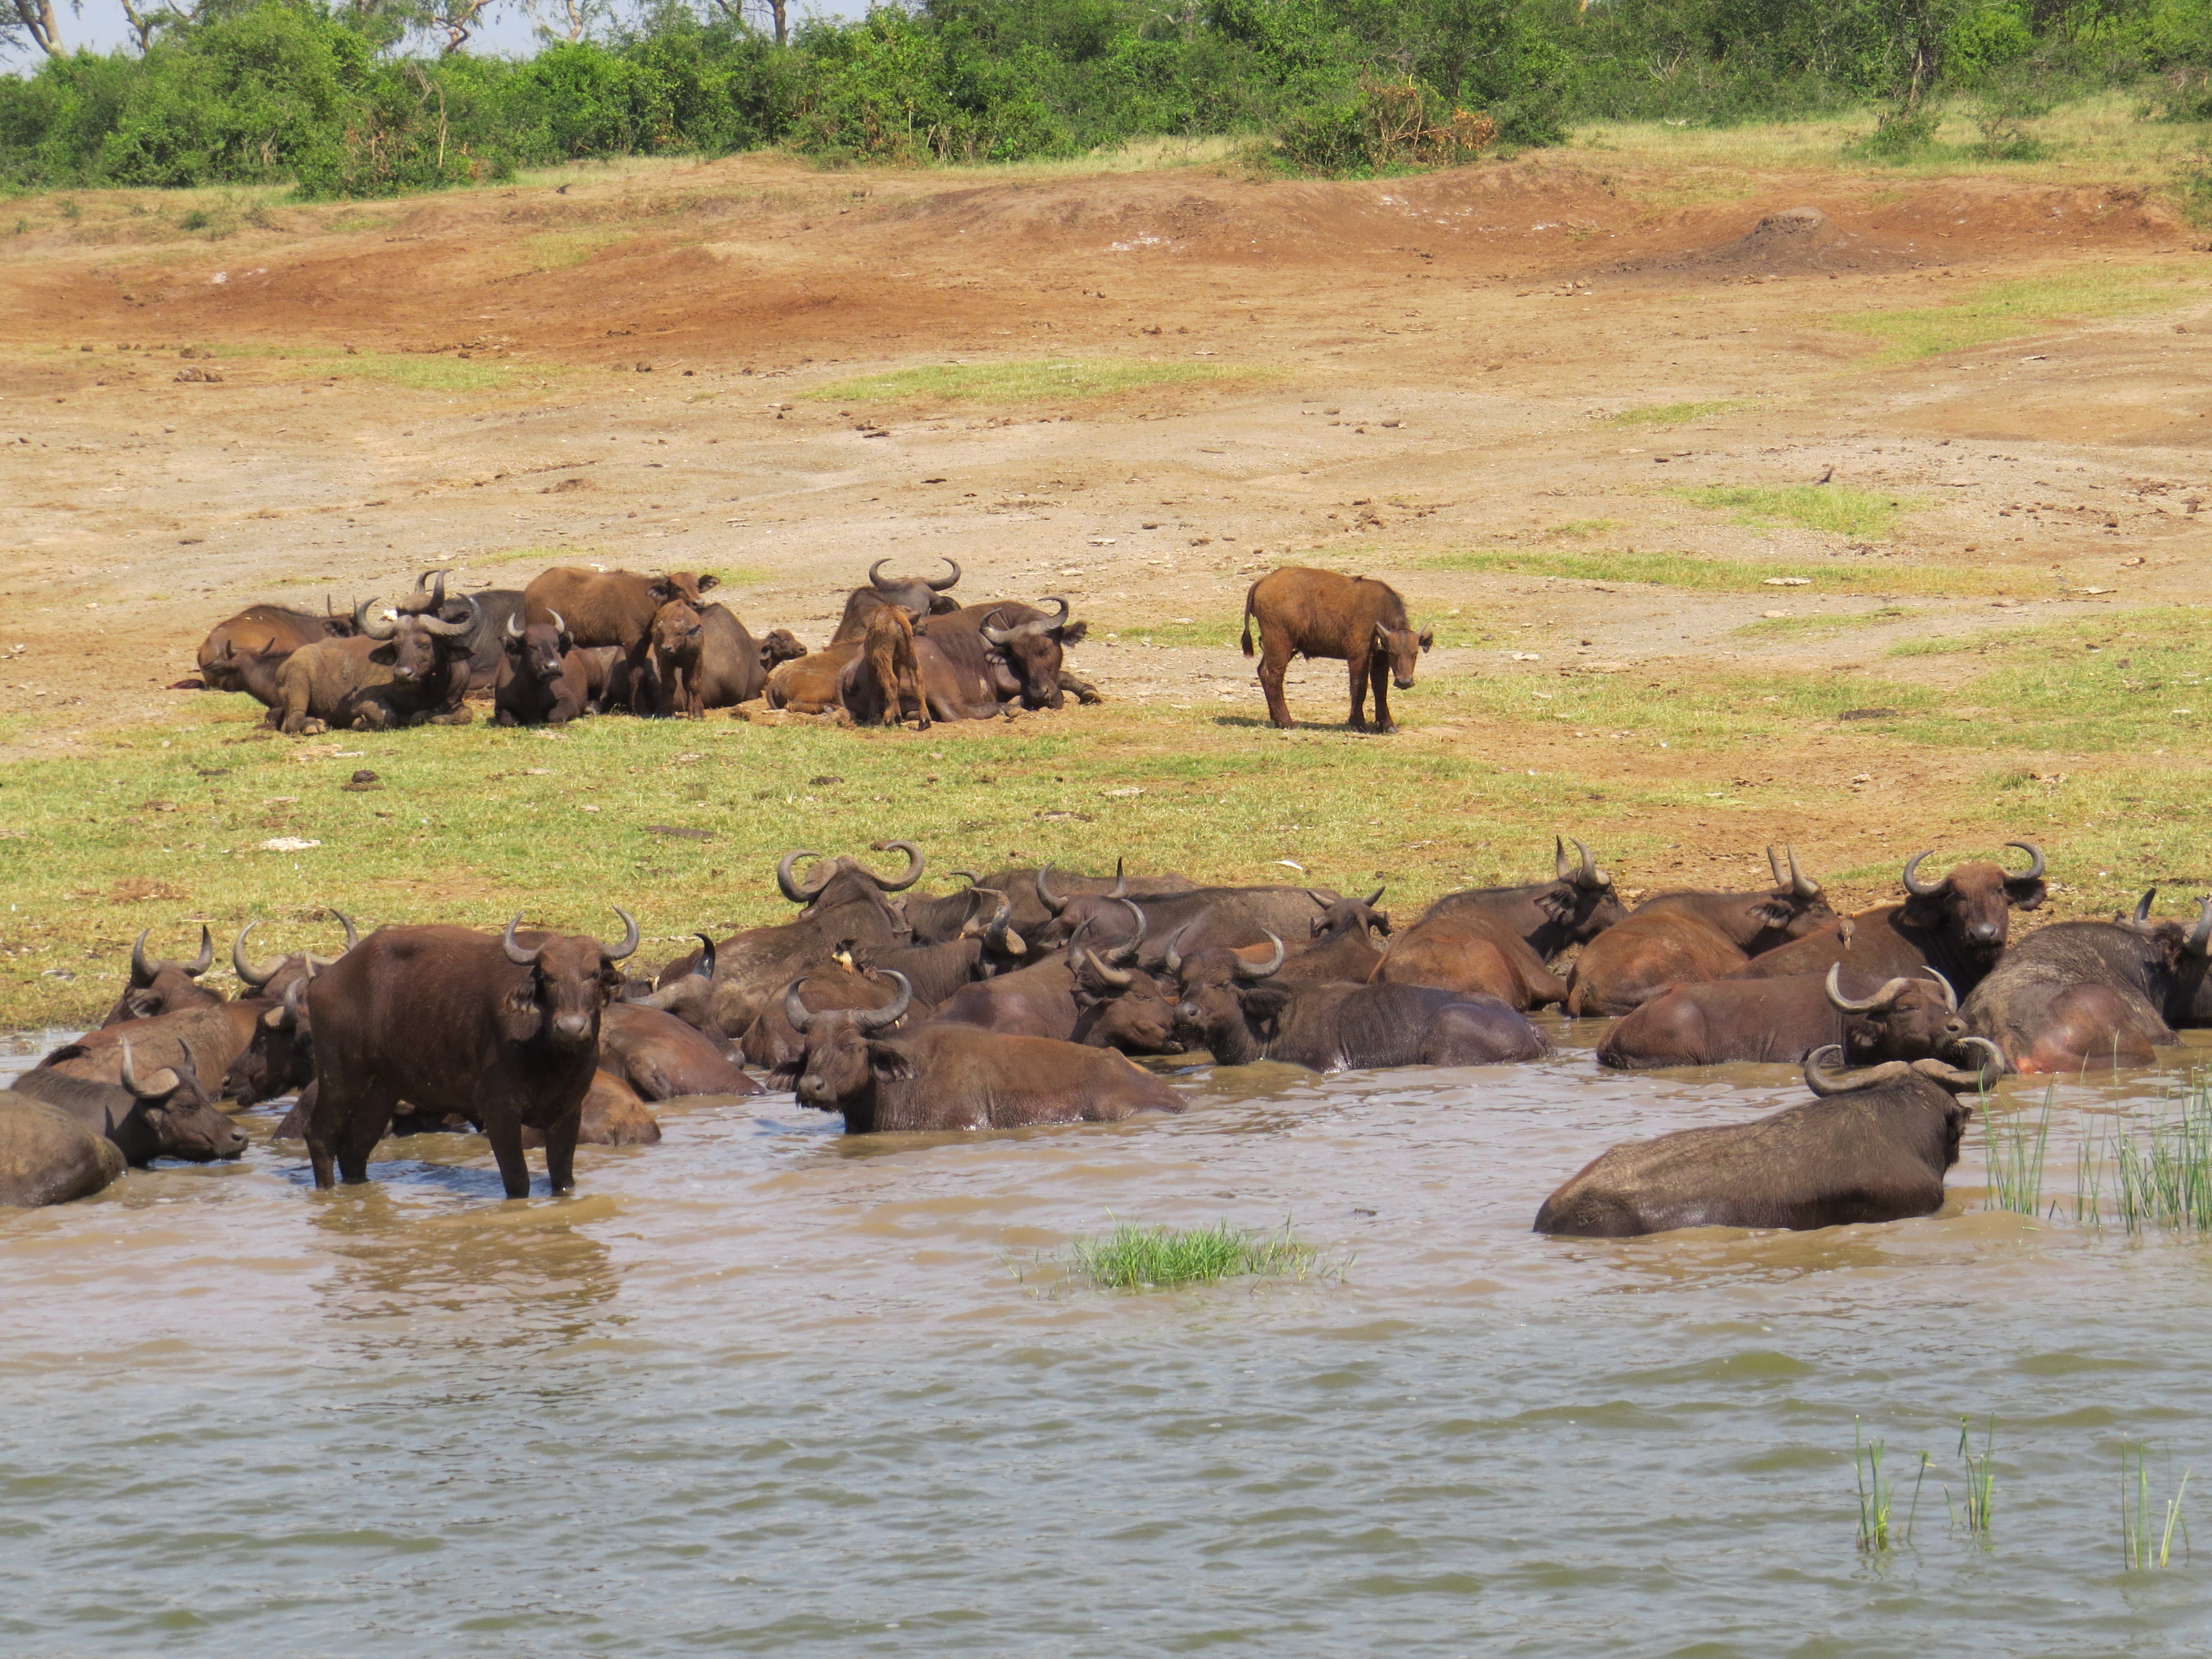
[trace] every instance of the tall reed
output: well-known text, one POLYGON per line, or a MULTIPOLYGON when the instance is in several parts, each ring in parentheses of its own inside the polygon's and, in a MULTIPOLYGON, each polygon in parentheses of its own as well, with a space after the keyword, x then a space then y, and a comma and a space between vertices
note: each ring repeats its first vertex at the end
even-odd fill
MULTIPOLYGON (((1970 1536, 1986 1544, 1992 1533, 1995 1471, 1994 1467, 1994 1414, 1988 1418, 1984 1448, 1978 1455, 1972 1447, 1968 1417, 1962 1414, 1959 1453, 1966 1468, 1967 1476, 1962 1508, 1951 1509, 1954 1528, 1962 1525, 1970 1536)), ((1950 1498, 1946 1488, 1947 1505, 1950 1498)))
POLYGON ((2186 1559, 2190 1545, 2182 1506, 2191 1471, 2185 1469, 2172 1497, 2162 1504, 2162 1527, 2154 1509, 2145 1443, 2133 1448, 2134 1467, 2132 1481, 2130 1474, 2130 1449, 2124 1440, 2122 1447, 2121 1522, 2124 1565, 2128 1571, 2161 1570, 2169 1565, 2174 1534, 2179 1528, 2186 1559))
POLYGON ((2045 1158, 2054 1102, 2052 1091, 2047 1091, 2039 1120, 2031 1133, 2024 1113, 2008 1112, 2001 1117, 1994 1111, 1994 1101, 1985 1097, 1983 1107, 1985 1152, 1992 1206, 1998 1208, 2033 1217, 2041 1212, 2045 1158))
MULTIPOLYGON (((1865 1441, 1860 1419, 1855 1417, 1855 1444, 1854 1461, 1859 1508, 1858 1547, 1863 1552, 1879 1554, 1893 1547, 1891 1512, 1893 1492, 1892 1482, 1881 1473, 1886 1443, 1885 1440, 1865 1441)), ((1923 1482, 1930 1461, 1928 1453, 1922 1452, 1906 1519, 1899 1540, 1910 1544, 1923 1482)))
POLYGON ((2179 1098, 2176 1111, 2139 1129, 2121 1120, 2115 1124, 2113 1139, 2117 1181, 2115 1196, 2121 1220, 2130 1232, 2153 1226, 2178 1230, 2212 1230, 2212 1085, 2197 1079, 2179 1098))

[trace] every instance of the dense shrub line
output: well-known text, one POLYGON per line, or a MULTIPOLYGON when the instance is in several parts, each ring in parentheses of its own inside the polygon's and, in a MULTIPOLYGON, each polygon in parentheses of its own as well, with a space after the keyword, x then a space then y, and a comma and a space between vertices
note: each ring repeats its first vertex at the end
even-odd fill
POLYGON ((0 76, 0 183, 20 187, 290 183, 305 197, 375 195, 503 176, 516 168, 580 158, 669 152, 714 155, 774 145, 848 161, 993 161, 1068 155, 1150 135, 1262 134, 1280 166, 1350 174, 1464 159, 1490 145, 1554 143, 1576 117, 1644 118, 1717 124, 1886 103, 1882 142, 1902 148, 1925 138, 1927 100, 1943 91, 1974 92, 1995 144, 2064 93, 2155 76, 2160 112, 2192 120, 2212 113, 2212 0, 938 0, 802 27, 787 46, 723 15, 706 21, 670 0, 623 34, 548 46, 527 60, 407 54, 388 18, 309 0, 234 0, 155 35, 145 52, 52 57, 27 76, 0 76))

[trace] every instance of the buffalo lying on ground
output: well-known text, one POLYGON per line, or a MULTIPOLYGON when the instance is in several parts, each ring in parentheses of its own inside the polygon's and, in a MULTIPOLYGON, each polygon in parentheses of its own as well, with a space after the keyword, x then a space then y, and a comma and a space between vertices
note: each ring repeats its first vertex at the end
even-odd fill
MULTIPOLYGON (((1149 968, 1162 963, 1172 940, 1186 956, 1200 950, 1258 945, 1269 939, 1307 934, 1317 904, 1325 909, 1344 896, 1328 887, 1199 887, 1140 900, 1147 935, 1139 963, 1149 968)), ((1059 905, 1052 923, 1042 930, 1041 944, 1060 944, 1087 922, 1094 925, 1094 939, 1118 940, 1123 926, 1115 895, 1079 896, 1062 901, 1045 885, 1046 873, 1039 873, 1040 890, 1059 905)))
POLYGON ((902 984, 900 996, 881 1010, 815 1013, 787 995, 787 1018, 806 1043, 804 1057, 775 1073, 806 1107, 843 1113, 848 1133, 1008 1128, 1032 1124, 1119 1121, 1141 1111, 1182 1112, 1185 1101, 1176 1091, 1115 1051, 1040 1037, 1004 1035, 959 1024, 925 1024, 908 1036, 888 1040, 875 1034, 905 1013, 910 997, 902 984))
POLYGON ((1135 920, 1135 930, 1123 943, 1093 949, 1082 935, 1042 961, 965 985, 939 1006, 931 1019, 1011 1034, 1044 1036, 1137 1054, 1179 1053, 1173 983, 1133 966, 1143 937, 1144 917, 1133 902, 1121 901, 1135 920))
POLYGON ((1004 601, 964 607, 932 620, 920 631, 944 654, 966 696, 981 692, 993 704, 1018 703, 1030 709, 1062 708, 1065 692, 1073 692, 1080 703, 1097 703, 1103 700, 1095 688, 1067 670, 1063 653, 1086 637, 1087 623, 1070 618, 1069 603, 1060 596, 1048 596, 1054 613, 1023 603, 1004 601))
POLYGON ((130 979, 100 1024, 110 1027, 130 1019, 149 1018, 193 1005, 222 1002, 222 994, 197 983, 213 964, 212 936, 207 926, 203 924, 199 954, 189 963, 149 957, 144 948, 150 929, 142 930, 133 944, 130 979))
POLYGON ((357 631, 353 618, 331 613, 321 616, 272 605, 257 604, 215 625, 198 648, 198 661, 207 690, 227 691, 246 690, 238 666, 240 659, 257 655, 280 660, 301 647, 328 638, 346 637, 357 631))
POLYGON ((636 921, 621 910, 626 939, 611 949, 586 936, 547 933, 518 937, 519 915, 496 939, 459 927, 382 927, 312 983, 308 1001, 316 1039, 315 1096, 306 1127, 316 1186, 365 1181, 369 1157, 402 1099, 434 1114, 459 1114, 481 1125, 492 1146, 507 1197, 526 1198, 531 1184, 522 1143, 526 1127, 544 1135, 549 1183, 556 1193, 571 1188, 581 1109, 597 1068, 602 1009, 623 980, 617 963, 636 949, 636 921))
POLYGON ((494 689, 495 720, 501 726, 564 725, 597 709, 592 687, 594 659, 592 653, 577 647, 557 611, 549 622, 524 625, 519 616, 509 617, 494 689))
POLYGON ((1967 1030, 1994 1042, 2008 1072, 2041 1074, 2152 1064, 2156 1048, 2176 1046, 2180 1039, 2172 1027, 2212 1018, 2212 981, 2208 981, 2208 951, 2212 951, 2212 899, 2205 900, 2192 927, 2148 920, 2154 890, 2138 905, 2135 922, 2057 922, 2037 930, 2008 950, 1966 1000, 1961 1012, 1967 1030))
POLYGON ((392 608, 401 615, 428 615, 467 624, 469 631, 461 639, 468 658, 468 690, 491 690, 496 684, 511 621, 521 618, 526 596, 521 589, 482 588, 466 599, 447 599, 445 587, 448 572, 441 569, 422 572, 416 578, 414 591, 396 603, 392 608))
POLYGON ((996 713, 995 702, 964 694, 932 641, 916 638, 912 623, 901 607, 884 605, 870 614, 860 651, 840 672, 837 688, 838 701, 858 726, 897 726, 911 714, 918 730, 928 730, 933 720, 987 717, 996 713))
POLYGON ((1791 848, 1785 876, 1781 859, 1771 846, 1767 851, 1776 884, 1769 890, 1738 893, 1669 892, 1650 898, 1585 948, 1570 975, 1566 1012, 1576 1016, 1625 1014, 1672 985, 1717 978, 1747 964, 1753 957, 1836 920, 1819 884, 1800 872, 1791 848))
POLYGON ((279 702, 271 706, 266 723, 290 735, 309 734, 330 728, 375 731, 428 723, 465 725, 472 718, 462 702, 468 681, 465 640, 475 629, 472 621, 452 622, 431 614, 371 617, 366 602, 357 610, 362 637, 325 641, 295 651, 277 672, 279 702))
MULTIPOLYGON (((1808 1058, 1804 1079, 1818 1098, 1746 1124, 1687 1130, 1612 1148, 1580 1170, 1546 1200, 1534 1222, 1536 1232, 1573 1237, 1626 1237, 1688 1227, 1717 1226, 1805 1230, 1932 1214, 1943 1203, 1945 1174, 1954 1163, 1971 1109, 1953 1095, 1984 1085, 1995 1066, 1971 1073, 1935 1060, 1891 1061, 1850 1077, 1832 1076, 1825 1066, 1839 1051, 1827 1048, 1808 1058)), ((1987 1049, 1989 1045, 1969 1036, 1963 1042, 1987 1049)))
POLYGON ((769 708, 805 714, 823 714, 842 707, 842 684, 849 666, 860 657, 863 641, 855 639, 834 643, 823 650, 780 664, 769 673, 764 694, 769 708))
MULTIPOLYGON (((720 584, 716 575, 679 572, 654 576, 628 571, 603 572, 572 567, 556 567, 536 576, 525 590, 524 624, 550 622, 556 612, 564 619, 576 646, 613 647, 623 653, 635 681, 647 672, 653 623, 661 607, 678 599, 701 606, 702 594, 720 584)), ((641 712, 651 710, 652 703, 640 701, 641 712)))
POLYGON ((1273 1059, 1322 1071, 1407 1066, 1468 1066, 1540 1059, 1552 1052, 1552 1044, 1519 1011, 1495 998, 1418 986, 1321 984, 1286 987, 1261 984, 1279 968, 1286 954, 1277 939, 1273 961, 1254 964, 1232 950, 1205 950, 1183 958, 1170 942, 1164 965, 1180 981, 1179 1022, 1186 1038, 1209 1049, 1219 1064, 1235 1066, 1273 1059))
POLYGON ((1247 591, 1241 649, 1247 658, 1253 656, 1252 623, 1259 623, 1261 652, 1258 673, 1272 723, 1285 729, 1294 724, 1283 694, 1284 676, 1293 656, 1345 660, 1349 670, 1351 729, 1365 730, 1364 708, 1371 686, 1377 732, 1395 732, 1388 706, 1388 690, 1393 680, 1401 690, 1413 688, 1418 656, 1433 646, 1432 630, 1411 629, 1402 598, 1383 582, 1311 568, 1285 567, 1263 576, 1247 591))
POLYGON ((128 1165, 120 1148, 105 1134, 86 1127, 73 1115, 43 1100, 9 1091, 0 1091, 0 1206, 30 1208, 69 1202, 96 1194, 124 1176, 128 1165))
POLYGON ((1799 1064, 1815 1049, 1838 1045, 1852 1065, 1942 1056, 1968 1032, 1950 987, 1928 969, 1925 977, 1899 976, 1878 984, 1845 976, 1839 964, 1825 977, 1809 975, 1759 980, 1715 980, 1673 987, 1644 1002, 1608 1030, 1596 1053, 1601 1066, 1628 1069, 1750 1062, 1799 1064))
POLYGON ((887 558, 877 560, 868 571, 867 586, 851 591, 831 641, 832 645, 864 638, 871 616, 886 605, 897 607, 915 623, 932 615, 948 615, 959 610, 958 603, 945 595, 961 580, 961 567, 949 557, 943 562, 950 568, 950 574, 941 579, 901 579, 882 575, 883 566, 890 562, 887 558))
POLYGON ((1976 861, 1956 866, 1942 881, 1923 881, 1916 872, 1929 854, 1917 854, 1904 866, 1903 884, 1909 896, 1903 904, 1878 907, 1836 921, 1792 942, 1759 954, 1731 976, 1746 978, 1824 973, 1835 962, 1869 977, 1886 979, 1934 967, 1966 998, 2000 958, 2008 939, 2009 910, 2035 908, 2045 899, 2045 855, 2033 843, 2006 842, 2030 855, 2030 869, 2014 877, 1993 862, 1976 861))
POLYGON ((1598 866, 1587 847, 1577 840, 1579 863, 1566 854, 1565 841, 1555 839, 1555 879, 1549 884, 1455 892, 1435 902, 1417 922, 1393 938, 1375 977, 1378 982, 1408 983, 1495 996, 1520 1009, 1535 1009, 1565 1000, 1569 987, 1546 966, 1550 959, 1575 945, 1584 945, 1626 917, 1608 873, 1598 866))
POLYGON ((214 1108, 190 1065, 157 1067, 141 1075, 130 1037, 118 1039, 117 1076, 112 1083, 43 1065, 15 1079, 15 1092, 46 1102, 70 1115, 82 1128, 111 1139, 131 1167, 145 1167, 161 1157, 200 1163, 240 1158, 247 1141, 228 1118, 214 1108))

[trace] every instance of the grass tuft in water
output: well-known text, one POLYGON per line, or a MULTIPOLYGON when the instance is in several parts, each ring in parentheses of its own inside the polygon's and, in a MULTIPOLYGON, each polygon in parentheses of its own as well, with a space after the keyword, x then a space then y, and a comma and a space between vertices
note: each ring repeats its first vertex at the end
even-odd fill
POLYGON ((2040 1117, 2031 1130, 2025 1112, 2009 1112, 2000 1117, 1994 1110, 1994 1100, 1985 1098, 1982 1109, 1991 1207, 2033 1217, 2041 1212, 2045 1157, 2054 1103, 2055 1085, 2046 1094, 2040 1117))
POLYGON ((2113 1127, 2116 1199, 2122 1222, 2131 1233, 2153 1225, 2174 1230, 2212 1230, 2212 1085, 2198 1081, 2180 1099, 2177 1113, 2138 1130, 2120 1121, 2113 1127))
POLYGON ((2131 1449, 2124 1440, 2121 1451, 2121 1513, 2124 1560, 2127 1571, 2164 1570, 2169 1565, 2175 1532, 2181 1532, 2185 1561, 2189 1552, 2188 1534, 2182 1509, 2190 1470, 2185 1469, 2172 1497, 2154 1508, 2148 1466, 2148 1445, 2140 1443, 2131 1449))
POLYGON ((1859 1419, 1855 1417, 1855 1465, 1859 1506, 1858 1548, 1871 1554, 1887 1553, 1895 1541, 1910 1544, 1922 1485, 1930 1461, 1929 1453, 1922 1452, 1907 1515, 1902 1531, 1893 1540, 1892 1514, 1893 1485, 1881 1472, 1886 1441, 1864 1441, 1859 1419))
POLYGON ((1069 1251, 1072 1268, 1103 1288, 1127 1290, 1158 1289, 1249 1276, 1307 1278, 1322 1268, 1318 1249, 1291 1239, 1288 1219, 1279 1233, 1247 1231, 1225 1221, 1186 1230, 1119 1223, 1105 1237, 1075 1239, 1069 1251))
MULTIPOLYGON (((1961 1414, 1959 1454, 1967 1470, 1963 1504, 1951 1507, 1951 1517, 1954 1528, 1962 1527, 1971 1538, 1987 1545, 1992 1534, 1995 1472, 1994 1464, 1994 1414, 1987 1419, 1984 1449, 1978 1454, 1972 1446, 1968 1416, 1961 1414)), ((1952 1504, 1946 1487, 1947 1507, 1952 1504)))

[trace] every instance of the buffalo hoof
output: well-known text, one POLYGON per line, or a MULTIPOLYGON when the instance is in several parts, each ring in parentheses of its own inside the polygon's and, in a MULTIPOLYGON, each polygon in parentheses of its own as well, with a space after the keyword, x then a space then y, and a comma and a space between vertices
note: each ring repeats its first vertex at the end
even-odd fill
POLYGON ((328 723, 319 719, 311 718, 302 722, 299 727, 296 734, 303 736, 315 736, 325 734, 329 730, 328 723))

